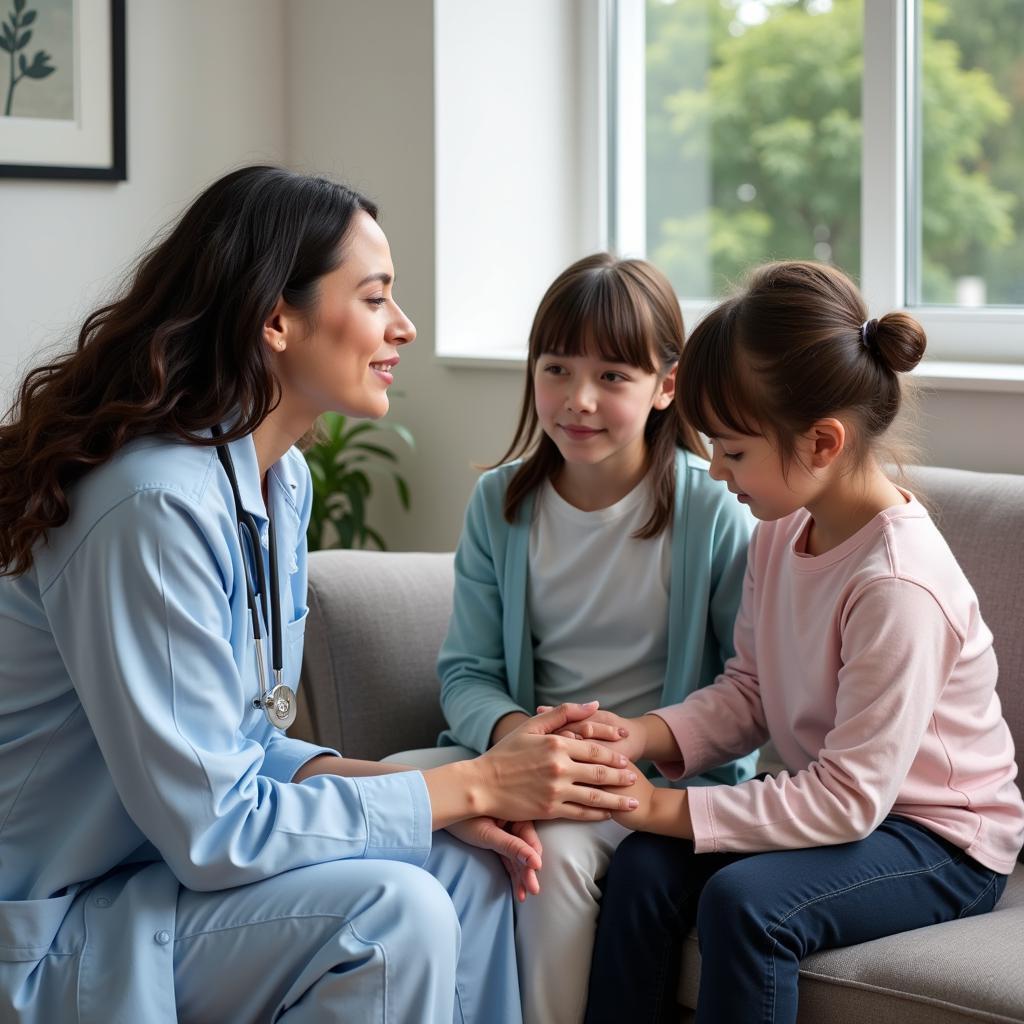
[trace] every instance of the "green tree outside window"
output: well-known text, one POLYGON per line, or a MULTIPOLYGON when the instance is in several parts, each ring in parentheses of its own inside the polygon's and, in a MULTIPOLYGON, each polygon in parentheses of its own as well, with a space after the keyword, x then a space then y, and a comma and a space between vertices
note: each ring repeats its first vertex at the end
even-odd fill
MULTIPOLYGON (((767 0, 755 5, 734 0, 647 0, 648 251, 687 299, 723 293, 752 264, 774 258, 825 258, 857 276, 860 270, 863 19, 862 0, 767 0)), ((956 277, 985 272, 991 301, 1024 302, 1024 212, 1014 193, 1024 175, 1024 101, 1013 109, 994 81, 1024 81, 1024 5, 1017 0, 981 0, 978 5, 945 0, 923 0, 922 89, 923 112, 922 291, 926 302, 952 302, 956 277)))

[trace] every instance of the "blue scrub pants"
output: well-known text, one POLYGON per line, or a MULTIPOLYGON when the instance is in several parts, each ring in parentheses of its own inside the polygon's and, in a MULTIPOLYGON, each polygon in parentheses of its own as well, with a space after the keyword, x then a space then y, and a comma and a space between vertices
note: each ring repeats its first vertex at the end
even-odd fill
POLYGON ((684 937, 696 923, 702 960, 696 1021, 700 1024, 796 1024, 799 960, 816 950, 854 944, 912 929, 991 911, 1004 890, 1007 878, 979 864, 962 851, 921 826, 891 815, 867 839, 842 845, 756 854, 694 854, 692 842, 636 832, 618 847, 606 878, 588 994, 587 1024, 677 1021, 680 959, 684 937))
POLYGON ((174 952, 175 997, 181 1024, 205 1022, 279 1022, 287 1024, 340 1021, 446 1024, 450 1021, 495 1024, 521 1021, 513 935, 511 891, 507 877, 496 855, 467 847, 444 832, 436 832, 425 868, 388 860, 341 860, 298 869, 237 889, 214 892, 179 891, 174 952))

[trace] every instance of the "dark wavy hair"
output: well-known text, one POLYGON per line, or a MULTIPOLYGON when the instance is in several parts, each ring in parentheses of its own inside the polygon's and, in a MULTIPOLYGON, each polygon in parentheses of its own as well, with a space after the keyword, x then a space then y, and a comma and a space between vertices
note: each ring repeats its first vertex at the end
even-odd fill
POLYGON ((798 438, 818 419, 842 415, 855 427, 848 438, 853 469, 859 467, 883 445, 898 470, 915 452, 911 437, 885 437, 901 408, 914 394, 901 376, 914 368, 925 353, 926 333, 911 315, 899 310, 869 321, 867 307, 855 284, 837 268, 809 261, 782 261, 755 268, 739 293, 719 304, 694 328, 681 362, 675 399, 685 417, 711 436, 717 423, 738 434, 766 436, 776 444, 784 467, 790 464, 798 438))
POLYGON ((269 166, 250 166, 231 172, 209 186, 138 262, 117 299, 90 314, 82 326, 74 350, 28 372, 0 429, 0 575, 20 575, 32 566, 34 545, 69 518, 68 488, 137 436, 164 434, 198 446, 215 443, 199 433, 237 413, 238 419, 223 440, 249 435, 274 407, 280 395, 262 339, 262 326, 279 300, 312 319, 319 293, 319 280, 342 263, 345 235, 359 210, 377 219, 376 205, 342 184, 269 166))
MULTIPOLYGON (((526 455, 509 483, 503 511, 507 522, 514 522, 525 497, 557 473, 564 461, 554 441, 541 430, 535 406, 534 377, 537 362, 544 354, 574 356, 594 351, 607 361, 623 363, 664 376, 678 363, 683 349, 685 332, 679 302, 669 281, 656 267, 640 259, 619 259, 604 251, 577 260, 555 279, 540 302, 530 333, 526 380, 519 420, 513 440, 498 464, 526 455)), ((649 474, 655 502, 650 519, 635 533, 638 540, 657 536, 670 524, 674 508, 676 447, 707 457, 701 437, 672 403, 667 409, 650 411, 645 427, 649 474)))

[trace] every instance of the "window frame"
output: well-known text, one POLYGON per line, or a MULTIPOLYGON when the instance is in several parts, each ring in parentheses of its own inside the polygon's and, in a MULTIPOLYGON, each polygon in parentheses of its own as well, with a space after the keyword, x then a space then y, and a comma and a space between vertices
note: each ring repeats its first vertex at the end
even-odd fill
MULTIPOLYGON (((1024 391, 1024 307, 950 307, 908 304, 908 280, 918 256, 916 210, 910 199, 917 175, 915 143, 919 130, 914 89, 918 55, 917 0, 864 0, 864 72, 862 88, 862 216, 861 289, 873 315, 904 308, 923 324, 929 339, 929 353, 917 374, 933 387, 1024 391)), ((601 0, 607 7, 610 43, 608 104, 609 182, 608 245, 624 255, 644 255, 645 206, 635 200, 646 192, 644 150, 623 126, 645 124, 645 57, 637 58, 637 39, 645 40, 645 4, 636 0, 601 0)), ((687 326, 691 326, 713 306, 713 300, 680 300, 687 326)))

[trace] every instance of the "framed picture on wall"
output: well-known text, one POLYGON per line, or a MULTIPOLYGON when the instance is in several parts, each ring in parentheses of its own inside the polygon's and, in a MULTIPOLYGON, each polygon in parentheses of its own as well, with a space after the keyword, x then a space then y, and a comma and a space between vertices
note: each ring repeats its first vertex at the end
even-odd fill
POLYGON ((126 179, 125 76, 125 0, 0 0, 0 177, 121 181, 126 179))

